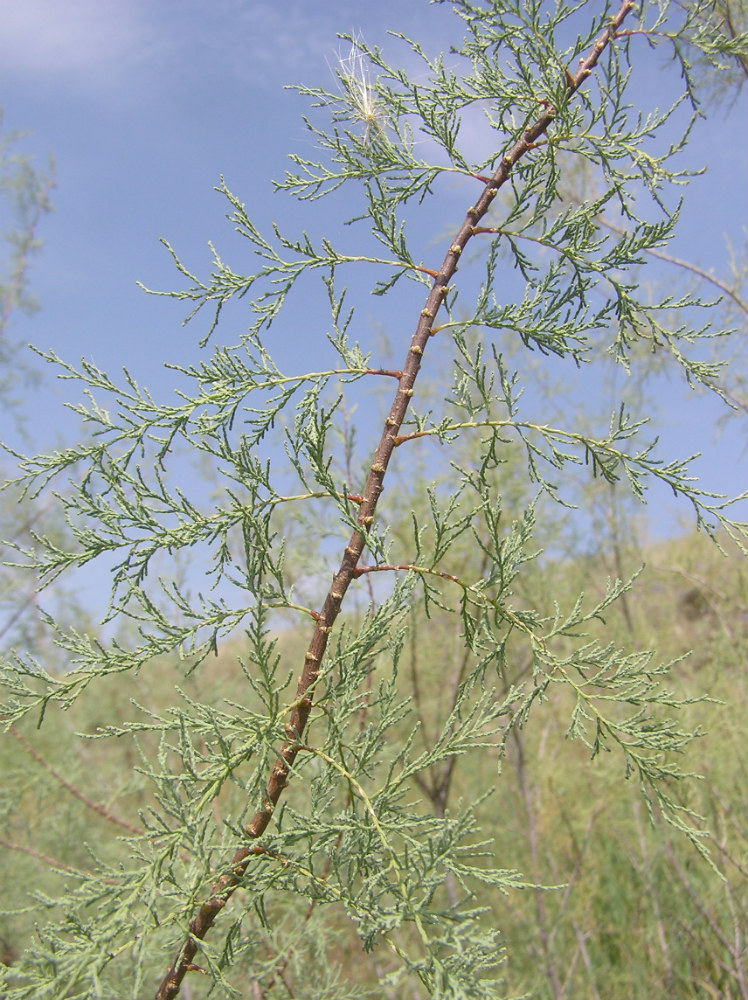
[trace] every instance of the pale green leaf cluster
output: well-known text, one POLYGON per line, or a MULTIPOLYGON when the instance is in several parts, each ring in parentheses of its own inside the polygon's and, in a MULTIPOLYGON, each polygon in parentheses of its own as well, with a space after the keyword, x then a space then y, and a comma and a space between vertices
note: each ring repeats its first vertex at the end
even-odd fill
MULTIPOLYGON (((448 762, 491 758, 494 775, 513 731, 532 725, 551 689, 563 688, 570 700, 567 736, 595 756, 610 751, 670 822, 699 845, 700 824, 674 791, 685 774, 677 760, 697 733, 676 720, 684 704, 652 652, 625 650, 606 640, 599 623, 632 583, 609 580, 602 597, 544 593, 524 602, 519 583, 539 557, 535 527, 577 474, 625 484, 639 500, 656 481, 691 504, 699 528, 743 537, 724 499, 697 486, 687 460, 663 458, 643 432, 646 422, 617 407, 601 435, 547 424, 521 396, 526 374, 509 369, 499 345, 505 337, 573 369, 592 361, 600 343, 626 367, 636 344, 667 353, 684 378, 717 389, 719 371, 693 348, 712 333, 696 296, 671 294, 653 303, 640 294, 635 274, 650 250, 666 246, 677 224, 682 189, 693 172, 682 156, 693 125, 694 79, 669 108, 635 108, 626 90, 652 45, 680 45, 678 5, 642 4, 577 93, 570 96, 568 78, 615 12, 610 5, 449 0, 467 35, 451 54, 430 57, 421 43, 398 36, 423 67, 416 76, 388 63, 383 52, 350 35, 335 89, 300 88, 313 107, 305 123, 316 147, 312 158, 294 156, 279 193, 312 202, 348 188, 364 249, 359 256, 337 247, 322 216, 319 233, 260 232, 246 206, 220 181, 233 227, 245 241, 246 274, 229 265, 214 246, 208 275, 200 278, 168 247, 187 287, 163 294, 213 312, 205 345, 229 300, 245 300, 250 328, 235 347, 217 346, 199 365, 173 365, 177 399, 158 401, 128 372, 116 380, 85 360, 77 368, 51 354, 42 355, 84 397, 73 405, 87 432, 80 444, 19 461, 15 485, 29 503, 57 489, 72 541, 67 545, 41 527, 17 557, 47 584, 104 564, 112 581, 105 629, 95 634, 46 618, 69 668, 58 674, 21 648, 2 660, 3 722, 6 728, 70 706, 115 674, 153 674, 176 658, 204 684, 202 700, 180 689, 169 707, 141 704, 134 689, 132 718, 100 724, 95 739, 133 740, 148 795, 119 864, 92 856, 87 871, 68 871, 59 896, 38 901, 51 917, 24 959, 0 974, 7 998, 150 995, 188 932, 189 921, 221 877, 232 878, 237 850, 256 847, 231 899, 199 948, 198 990, 246 996, 250 980, 274 997, 290 964, 319 968, 342 922, 376 960, 384 993, 442 998, 501 997, 502 938, 484 902, 486 892, 512 892, 530 883, 492 853, 491 833, 477 824, 482 799, 454 801, 440 814, 418 791, 423 778, 448 762), (454 350, 453 370, 437 404, 409 412, 392 461, 406 464, 432 438, 451 455, 450 478, 423 487, 423 504, 409 512, 384 497, 372 526, 358 523, 359 469, 346 461, 346 422, 367 383, 393 375, 372 365, 370 349, 350 339, 370 305, 359 289, 384 297, 401 278, 413 279, 414 313, 405 320, 408 337, 432 283, 415 217, 456 231, 464 220, 445 217, 440 198, 445 177, 475 185, 475 199, 506 151, 548 106, 555 111, 547 136, 520 161, 470 246, 433 332, 454 350), (280 652, 289 633, 309 635, 347 540, 358 532, 366 544, 355 592, 335 625, 320 671, 309 722, 271 826, 254 846, 247 833, 284 739, 303 657, 289 664, 280 652), (404 694, 403 669, 413 608, 452 620, 466 656, 449 706, 431 743, 424 743, 417 699, 404 694), (331 360, 312 372, 284 371, 271 355, 268 328, 318 280, 327 311, 304 322, 331 360), (504 509, 506 454, 518 447, 535 500, 519 511, 504 509), (583 160, 596 171, 600 194, 580 206, 562 201, 559 179, 583 160), (303 584, 314 606, 298 602, 293 542, 313 549, 322 536, 319 573, 303 584), (236 666, 234 693, 209 696, 212 654, 228 650, 236 666), (492 143, 475 163, 461 141, 467 116, 484 115, 492 143), (210 495, 184 456, 207 460, 218 486, 210 495), (314 538, 287 535, 298 510, 317 528, 314 538), (189 580, 178 580, 172 566, 183 555, 192 566, 189 580), (603 226, 602 210, 618 213, 621 233, 603 226), (340 283, 351 272, 358 274, 355 294, 340 283), (531 667, 517 677, 511 666, 525 656, 531 667)), ((709 26, 688 16, 689 46, 729 55, 709 26)), ((329 998, 355 995, 355 988, 328 969, 312 995, 329 998)), ((435 665, 422 682, 440 686, 444 663, 435 665)))

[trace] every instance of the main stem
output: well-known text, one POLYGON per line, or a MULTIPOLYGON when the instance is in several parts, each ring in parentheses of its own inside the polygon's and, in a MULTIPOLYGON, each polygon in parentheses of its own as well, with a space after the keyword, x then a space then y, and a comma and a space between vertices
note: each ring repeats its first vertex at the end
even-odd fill
MULTIPOLYGON (((434 278, 432 287, 418 321, 399 380, 396 393, 371 465, 358 516, 358 526, 351 536, 322 608, 317 618, 298 684, 295 706, 285 727, 286 737, 267 782, 263 806, 246 826, 247 836, 252 840, 260 839, 270 822, 300 748, 313 703, 313 696, 329 636, 364 549, 399 431, 404 420, 435 319, 444 300, 461 255, 499 190, 506 182, 514 166, 546 132, 555 117, 555 110, 549 106, 502 158, 499 167, 485 185, 478 201, 467 210, 465 218, 434 278)), ((230 870, 214 882, 210 898, 202 904, 190 923, 187 936, 158 989, 155 1000, 171 1000, 176 997, 186 973, 200 969, 193 961, 202 940, 241 882, 252 857, 265 853, 259 844, 242 848, 233 855, 230 870)), ((567 72, 567 91, 569 98, 591 73, 603 52, 634 5, 632 0, 623 0, 619 9, 599 36, 573 76, 567 72)))

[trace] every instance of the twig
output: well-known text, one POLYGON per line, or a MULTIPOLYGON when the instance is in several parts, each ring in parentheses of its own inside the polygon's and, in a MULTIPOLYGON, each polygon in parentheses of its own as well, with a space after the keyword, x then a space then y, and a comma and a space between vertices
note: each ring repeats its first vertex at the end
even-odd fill
MULTIPOLYGON (((550 104, 503 156, 475 204, 470 207, 438 271, 433 271, 433 283, 417 324, 388 417, 371 466, 357 522, 316 622, 297 689, 295 705, 286 727, 286 736, 267 783, 263 807, 257 811, 246 827, 247 836, 254 840, 262 836, 271 821, 274 809, 280 799, 299 751, 312 707, 314 694, 329 636, 365 547, 397 436, 406 414, 435 319, 446 297, 461 255, 473 234, 473 229, 487 213, 498 192, 507 182, 514 167, 546 132, 556 116, 550 104)), ((176 996, 203 939, 243 878, 253 852, 252 848, 243 847, 234 854, 229 870, 214 883, 210 898, 202 904, 189 924, 187 935, 156 992, 156 1000, 171 1000, 176 996)), ((591 74, 610 41, 634 6, 632 0, 623 0, 616 14, 610 19, 573 76, 567 72, 567 96, 571 97, 591 74)))
POLYGON ((10 732, 23 747, 27 753, 52 775, 58 783, 90 809, 106 820, 125 829, 129 832, 139 836, 144 834, 143 829, 121 819, 99 804, 93 801, 59 774, 26 740, 15 727, 11 725, 10 732))

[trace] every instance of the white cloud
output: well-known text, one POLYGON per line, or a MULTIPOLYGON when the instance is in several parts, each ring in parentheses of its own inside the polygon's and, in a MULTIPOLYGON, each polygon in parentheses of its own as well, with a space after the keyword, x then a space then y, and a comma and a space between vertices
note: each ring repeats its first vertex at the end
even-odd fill
POLYGON ((0 58, 6 72, 10 70, 39 79, 64 76, 68 82, 76 78, 81 82, 112 82, 126 63, 130 64, 145 33, 143 6, 130 0, 59 0, 0 0, 0 15, 2 30, 0 37, 0 58))
POLYGON ((272 0, 119 0, 0 0, 0 67, 5 78, 45 86, 87 92, 90 96, 127 101, 142 99, 142 94, 162 89, 168 79, 176 89, 203 84, 208 91, 213 77, 220 76, 261 89, 265 83, 277 90, 279 78, 285 82, 320 60, 320 52, 334 48, 334 11, 295 0, 281 4, 272 0))
POLYGON ((168 79, 176 89, 201 85, 208 89, 216 76, 250 86, 252 90, 277 89, 281 83, 313 78, 322 85, 334 83, 325 69, 325 61, 334 63, 339 45, 335 30, 362 31, 367 40, 385 41, 385 30, 391 23, 387 2, 373 7, 365 0, 210 0, 81 0, 0 0, 0 67, 6 79, 11 75, 43 85, 83 90, 111 101, 115 93, 123 100, 138 100, 168 79))

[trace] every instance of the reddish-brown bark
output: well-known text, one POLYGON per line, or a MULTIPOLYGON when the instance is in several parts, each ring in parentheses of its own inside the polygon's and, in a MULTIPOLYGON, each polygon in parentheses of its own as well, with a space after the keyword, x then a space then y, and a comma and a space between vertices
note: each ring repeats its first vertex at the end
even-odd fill
MULTIPOLYGON (((351 582, 358 574, 357 567, 365 546, 367 531, 373 520, 389 462, 398 439, 434 323, 462 254, 470 239, 480 231, 478 225, 518 161, 531 150, 553 122, 556 110, 547 102, 543 102, 543 112, 504 155, 497 170, 490 178, 476 177, 484 186, 479 199, 470 207, 438 270, 420 269, 433 277, 433 285, 419 316, 402 371, 391 375, 398 377, 398 387, 370 468, 368 479, 360 501, 357 528, 351 536, 322 608, 317 617, 298 684, 295 706, 286 725, 286 740, 281 748, 267 783, 263 808, 257 811, 246 828, 248 839, 255 841, 264 833, 288 780, 290 771, 299 752, 313 703, 313 696, 329 635, 351 582)), ((171 1000, 176 997, 186 973, 197 968, 194 960, 202 940, 243 879, 252 857, 265 853, 259 844, 241 848, 233 857, 230 870, 215 882, 209 899, 201 905, 189 925, 189 932, 157 991, 155 1000, 171 1000)), ((568 70, 565 75, 568 97, 575 93, 591 73, 600 57, 633 7, 631 0, 624 0, 573 75, 568 70)))

